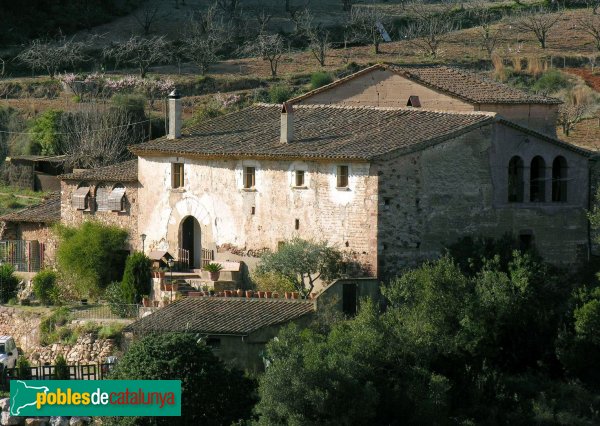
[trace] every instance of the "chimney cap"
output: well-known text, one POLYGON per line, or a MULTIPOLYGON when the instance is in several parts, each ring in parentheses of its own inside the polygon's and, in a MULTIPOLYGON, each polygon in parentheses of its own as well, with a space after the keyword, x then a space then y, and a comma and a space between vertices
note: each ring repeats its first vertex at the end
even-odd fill
POLYGON ((171 99, 179 99, 181 96, 179 92, 178 92, 176 88, 170 93, 169 93, 168 97, 171 99))
POLYGON ((284 102, 282 105, 282 114, 293 113, 293 110, 292 103, 284 102))

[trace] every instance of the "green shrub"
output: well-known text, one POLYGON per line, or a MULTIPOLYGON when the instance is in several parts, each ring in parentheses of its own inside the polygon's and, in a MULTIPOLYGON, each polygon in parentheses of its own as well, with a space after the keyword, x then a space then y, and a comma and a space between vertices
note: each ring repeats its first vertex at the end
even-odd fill
POLYGON ((16 297, 17 293, 19 280, 14 274, 15 268, 10 264, 3 264, 0 268, 0 303, 5 303, 9 300, 16 297))
POLYGON ((57 251, 57 262, 63 276, 63 280, 73 288, 74 297, 85 298, 96 297, 112 281, 121 279, 126 253, 123 249, 128 235, 126 230, 114 226, 110 226, 91 221, 87 221, 77 228, 68 227, 60 225, 56 228, 61 242, 57 251))
POLYGON ((57 299, 58 294, 56 286, 57 275, 54 271, 48 270, 41 270, 33 279, 33 290, 36 297, 42 304, 47 305, 54 304, 57 299))
POLYGON ((540 93, 545 93, 547 94, 554 93, 562 89, 567 88, 570 84, 565 74, 555 69, 553 69, 546 72, 534 83, 533 88, 534 91, 540 93))
POLYGON ((195 109, 191 123, 193 125, 200 124, 211 119, 219 116, 224 114, 225 112, 221 105, 214 101, 210 101, 200 106, 195 109))
POLYGON ((269 97, 272 103, 280 104, 286 101, 292 97, 292 92, 288 85, 282 84, 278 84, 273 86, 269 90, 269 97))
POLYGON ((60 143, 61 145, 60 133, 60 123, 63 112, 58 110, 49 109, 40 114, 39 116, 34 119, 32 129, 31 127, 33 141, 39 146, 39 152, 43 155, 57 155, 61 150, 60 143))
POLYGON ((66 360, 62 354, 60 354, 56 357, 55 362, 54 379, 59 380, 70 380, 69 368, 66 360))
POLYGON ((123 287, 121 282, 114 282, 108 285, 104 293, 104 299, 108 302, 110 309, 113 314, 118 316, 122 318, 129 318, 137 313, 136 308, 129 304, 126 304, 125 300, 125 296, 123 292, 123 287))
POLYGON ((68 339, 72 336, 72 331, 58 331, 68 324, 71 319, 71 314, 67 307, 62 307, 54 310, 51 315, 41 321, 40 326, 40 343, 43 345, 47 345, 63 339, 68 339))
POLYGON ((31 379, 31 371, 30 366, 31 368, 29 361, 23 356, 19 356, 16 366, 16 373, 18 378, 26 380, 31 379))
POLYGON ((331 83, 333 81, 333 77, 328 73, 324 72, 316 72, 311 75, 311 89, 313 90, 331 83))
POLYGON ((286 277, 273 271, 269 272, 259 273, 254 273, 252 276, 252 280, 257 290, 265 291, 280 292, 278 293, 291 292, 296 291, 294 284, 286 277))
POLYGON ((151 290, 151 269, 152 261, 143 253, 139 252, 135 252, 127 258, 122 283, 122 294, 124 298, 122 303, 139 303, 141 297, 149 295, 151 290))
POLYGON ((101 327, 98 331, 98 338, 103 339, 113 339, 119 342, 122 336, 122 331, 125 325, 121 324, 108 324, 101 327))

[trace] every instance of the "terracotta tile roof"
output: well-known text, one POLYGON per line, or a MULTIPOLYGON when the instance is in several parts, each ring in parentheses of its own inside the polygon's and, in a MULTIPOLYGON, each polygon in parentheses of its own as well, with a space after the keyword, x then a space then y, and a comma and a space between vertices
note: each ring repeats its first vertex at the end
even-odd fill
POLYGON ((181 332, 185 331, 215 335, 219 334, 246 335, 265 327, 285 323, 316 311, 314 301, 273 299, 256 299, 209 297, 189 297, 169 305, 127 326, 124 330, 136 333, 161 332, 181 332))
POLYGON ((76 180, 99 181, 120 182, 137 181, 137 159, 99 168, 79 170, 72 173, 60 175, 59 178, 63 180, 76 180))
POLYGON ((59 192, 55 192, 50 194, 39 204, 31 206, 17 212, 10 213, 0 217, 0 221, 9 222, 49 223, 60 222, 60 201, 61 201, 59 192))
POLYGON ((343 84, 347 81, 376 70, 385 69, 394 72, 420 84, 448 94, 470 103, 479 104, 559 104, 563 102, 558 99, 529 93, 495 81, 471 72, 447 66, 400 66, 393 64, 376 64, 327 85, 292 99, 288 102, 294 103, 343 84))
POLYGON ((456 113, 429 111, 409 108, 356 107, 337 105, 294 105, 294 140, 287 144, 280 142, 280 115, 281 105, 257 104, 243 110, 219 117, 187 130, 181 138, 173 140, 162 138, 130 147, 131 151, 139 156, 170 154, 209 157, 297 158, 318 159, 343 159, 370 160, 397 150, 417 149, 421 145, 448 139, 494 121, 494 113, 456 113))

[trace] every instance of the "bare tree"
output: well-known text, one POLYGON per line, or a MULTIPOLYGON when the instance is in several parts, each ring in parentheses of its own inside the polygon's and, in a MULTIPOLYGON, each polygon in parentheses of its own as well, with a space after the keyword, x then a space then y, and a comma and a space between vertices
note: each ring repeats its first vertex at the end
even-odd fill
POLYGON ((459 28, 451 16, 451 4, 447 3, 439 10, 432 12, 425 4, 418 2, 407 5, 407 10, 416 18, 399 31, 401 38, 406 39, 408 43, 432 57, 437 57, 440 52, 440 45, 446 41, 448 35, 459 28))
POLYGON ((95 168, 117 163, 129 158, 128 145, 140 143, 145 139, 142 123, 137 123, 134 115, 119 108, 113 108, 105 109, 96 104, 92 107, 73 113, 63 114, 60 127, 63 134, 62 151, 66 154, 70 166, 78 168, 95 168))
POLYGON ((69 66, 74 67, 76 63, 86 60, 85 49, 89 46, 89 42, 74 41, 73 39, 68 39, 62 37, 56 41, 42 40, 40 39, 32 41, 30 45, 15 58, 25 64, 34 71, 38 69, 45 70, 52 79, 62 67, 69 66))
POLYGON ((271 14, 267 14, 263 9, 260 13, 256 14, 256 18, 258 23, 258 34, 263 34, 267 32, 267 27, 272 17, 272 15, 271 14))
POLYGON ((503 35, 503 27, 499 25, 494 25, 498 20, 492 10, 483 1, 479 0, 473 4, 471 12, 477 20, 479 24, 476 28, 483 49, 485 49, 490 59, 493 54, 503 35))
POLYGON ((311 52, 320 65, 320 66, 325 67, 327 54, 331 47, 331 43, 329 41, 329 32, 324 27, 319 24, 315 27, 310 29, 309 36, 310 43, 309 44, 309 48, 311 52))
POLYGON ((222 16, 218 12, 216 3, 191 20, 186 30, 186 34, 183 40, 184 48, 186 57, 195 64, 199 68, 202 75, 206 73, 211 65, 219 61, 218 53, 229 40, 229 29, 222 16))
POLYGON ((350 28, 352 35, 352 40, 356 42, 373 44, 375 54, 380 54, 379 45, 383 41, 380 29, 384 24, 388 22, 388 16, 382 9, 375 7, 351 7, 350 28))
POLYGON ((249 54, 259 56, 265 61, 269 61, 271 72, 271 76, 274 78, 277 74, 277 69, 284 52, 284 42, 282 37, 278 34, 259 34, 255 40, 246 44, 244 51, 249 54))
POLYGON ((577 24, 584 32, 588 34, 594 39, 594 43, 597 50, 600 51, 600 16, 595 14, 590 10, 590 13, 583 16, 576 20, 577 24))
POLYGON ((147 35, 150 34, 152 25, 161 17, 157 14, 159 10, 157 6, 152 6, 147 4, 134 13, 134 17, 137 22, 143 31, 143 35, 147 35))
POLYGON ((562 128, 564 134, 568 136, 571 130, 573 130, 578 122, 587 115, 591 113, 596 109, 594 100, 592 95, 590 95, 590 89, 586 87, 580 87, 567 91, 562 97, 564 102, 559 108, 559 112, 557 122, 562 128))
POLYGON ((143 38, 138 36, 132 36, 128 41, 105 48, 103 53, 105 57, 113 58, 117 64, 128 64, 137 67, 141 78, 145 77, 148 71, 149 67, 162 61, 167 60, 169 56, 168 47, 168 42, 162 37, 143 38))
POLYGON ((539 42, 542 49, 546 48, 547 37, 551 30, 561 18, 561 12, 554 12, 542 7, 540 8, 526 13, 519 18, 515 24, 515 27, 519 30, 527 32, 533 32, 536 38, 539 42))

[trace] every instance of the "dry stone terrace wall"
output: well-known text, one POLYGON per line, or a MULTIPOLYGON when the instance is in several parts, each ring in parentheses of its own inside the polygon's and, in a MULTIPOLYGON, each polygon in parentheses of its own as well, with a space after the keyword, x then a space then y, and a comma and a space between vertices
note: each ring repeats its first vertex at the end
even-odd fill
MULTIPOLYGON (((500 237, 507 232, 517 236, 523 232, 532 234, 535 247, 548 261, 559 264, 574 264, 586 257, 588 241, 586 212, 588 187, 586 157, 571 151, 528 136, 528 143, 523 143, 525 135, 497 123, 424 150, 373 165, 380 175, 379 212, 379 233, 380 267, 384 275, 393 275, 402 267, 439 255, 445 245, 452 244, 464 235, 500 237), (546 177, 551 176, 552 159, 559 155, 565 156, 569 165, 568 203, 507 203, 508 161, 512 155, 521 155, 525 162, 525 186, 529 185, 529 163, 534 155, 542 155, 546 160, 546 177)), ((551 194, 551 184, 547 183, 547 193, 551 194)))
MULTIPOLYGON (((139 205, 153 207, 140 210, 138 234, 147 234, 145 245, 146 251, 162 249, 175 253, 179 246, 182 221, 189 216, 195 217, 200 225, 202 247, 214 250, 218 247, 233 247, 237 253, 267 249, 276 250, 279 242, 298 236, 305 239, 326 240, 337 248, 355 253, 359 261, 371 267, 372 273, 376 272, 377 176, 373 174, 368 163, 332 163, 294 161, 264 161, 225 159, 205 160, 176 157, 154 158, 139 158, 138 176, 142 190, 139 195, 139 205), (184 188, 171 189, 171 163, 184 163, 184 188), (349 190, 336 189, 336 168, 338 164, 349 164, 349 190), (243 190, 243 167, 256 167, 255 190, 243 190), (292 188, 294 169, 305 170, 306 188, 292 188)), ((228 253, 217 253, 217 260, 227 260, 228 253)))
MULTIPOLYGON (((78 226, 85 221, 90 220, 96 220, 104 224, 116 226, 123 228, 129 232, 129 250, 141 249, 141 243, 137 229, 137 223, 140 206, 138 200, 138 184, 134 182, 122 182, 126 189, 125 196, 125 209, 123 212, 105 211, 96 211, 94 207, 86 211, 75 209, 72 205, 72 197, 73 193, 77 188, 80 182, 69 180, 63 180, 61 184, 61 223, 70 226, 78 226)), ((91 185, 89 197, 94 197, 98 182, 86 182, 91 185)), ((102 182, 102 184, 113 185, 120 182, 102 182)), ((94 206, 94 200, 91 198, 91 205, 94 206)))

